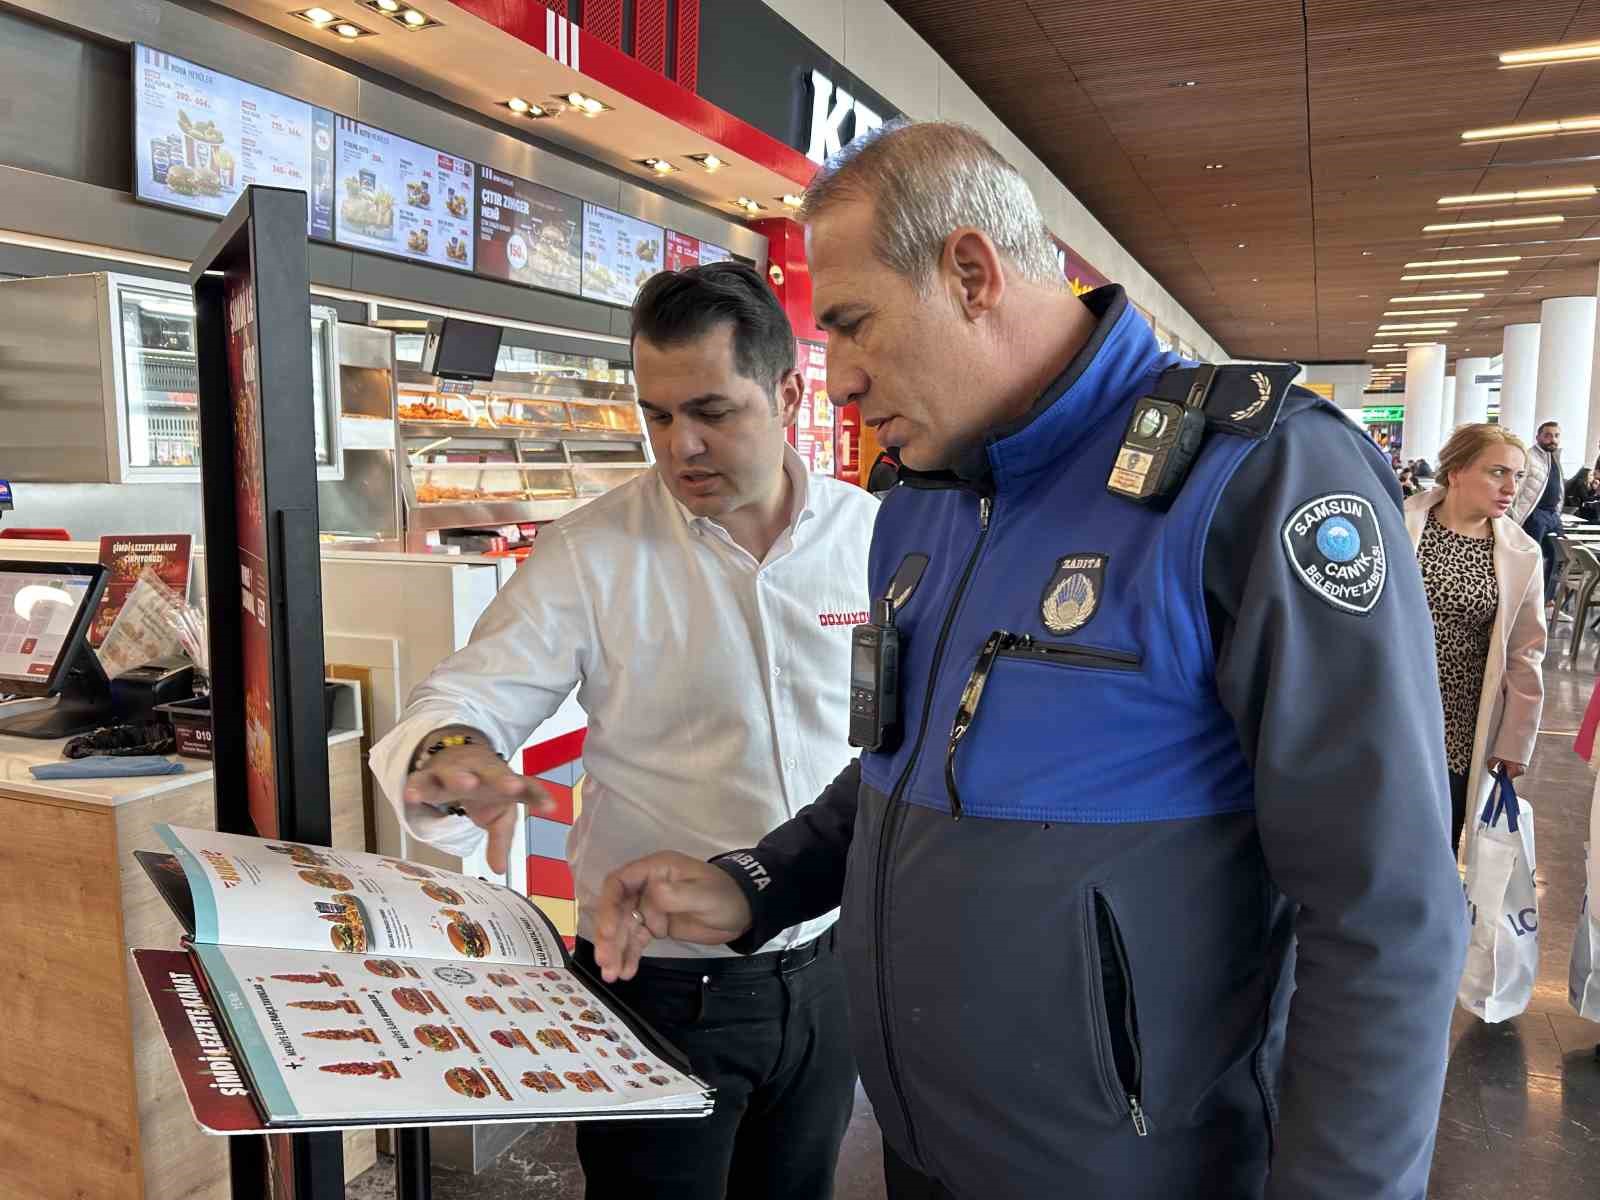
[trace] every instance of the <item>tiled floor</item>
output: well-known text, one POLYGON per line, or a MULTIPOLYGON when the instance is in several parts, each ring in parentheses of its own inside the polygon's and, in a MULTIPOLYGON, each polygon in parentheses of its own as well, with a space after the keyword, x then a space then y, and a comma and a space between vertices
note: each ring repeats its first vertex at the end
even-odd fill
MULTIPOLYGON (((1540 978, 1530 1011, 1514 1021, 1489 1027, 1457 1010, 1452 1033, 1452 1052, 1430 1191, 1430 1200, 1591 1200, 1600 1194, 1600 1063, 1595 1058, 1600 1026, 1577 1018, 1567 1005, 1567 967, 1583 889, 1583 853, 1594 773, 1572 753, 1572 740, 1596 677, 1587 652, 1579 671, 1546 668, 1547 701, 1538 751, 1520 793, 1536 810, 1541 952, 1540 978)), ((492 1169, 475 1176, 435 1168, 434 1200, 576 1200, 582 1196, 582 1178, 573 1153, 570 1126, 539 1129, 523 1138, 492 1169)), ((838 1177, 838 1200, 876 1200, 883 1195, 879 1134, 867 1099, 858 1091, 856 1110, 843 1150, 838 1177)), ((350 1187, 348 1200, 386 1200, 394 1195, 391 1164, 384 1161, 350 1187)))

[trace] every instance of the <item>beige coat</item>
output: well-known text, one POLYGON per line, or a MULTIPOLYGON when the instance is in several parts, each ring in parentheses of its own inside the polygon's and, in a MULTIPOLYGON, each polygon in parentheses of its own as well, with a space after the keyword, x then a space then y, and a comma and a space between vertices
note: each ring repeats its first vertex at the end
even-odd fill
MULTIPOLYGON (((1470 834, 1491 786, 1486 762, 1491 758, 1527 764, 1534 749, 1543 702, 1542 664, 1546 642, 1541 552, 1535 542, 1507 516, 1493 520, 1493 554, 1499 597, 1486 666, 1469 776, 1467 827, 1470 834)), ((1428 511, 1444 500, 1447 488, 1437 487, 1409 498, 1404 505, 1406 525, 1415 551, 1422 537, 1428 511)))

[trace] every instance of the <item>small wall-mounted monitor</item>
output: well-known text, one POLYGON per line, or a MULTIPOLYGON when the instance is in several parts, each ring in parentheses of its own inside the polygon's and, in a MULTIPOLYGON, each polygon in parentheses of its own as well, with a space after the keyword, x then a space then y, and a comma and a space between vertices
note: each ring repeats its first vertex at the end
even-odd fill
POLYGON ((421 365, 423 370, 442 379, 487 382, 493 380, 502 334, 501 327, 455 318, 444 318, 430 322, 424 343, 421 365))

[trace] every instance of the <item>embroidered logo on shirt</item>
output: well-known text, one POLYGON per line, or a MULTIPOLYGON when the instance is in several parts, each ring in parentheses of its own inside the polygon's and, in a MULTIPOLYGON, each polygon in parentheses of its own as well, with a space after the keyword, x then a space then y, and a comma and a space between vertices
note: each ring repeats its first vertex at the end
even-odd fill
POLYGON ((1292 571, 1302 584, 1334 608, 1359 615, 1370 612, 1380 599, 1387 576, 1387 560, 1381 532, 1372 504, 1361 496, 1336 492, 1309 500, 1292 514, 1282 529, 1282 540, 1292 571))
POLYGON ((1045 586, 1040 605, 1041 619, 1046 629, 1057 635, 1069 634, 1083 627, 1098 611, 1104 588, 1104 575, 1108 555, 1096 553, 1070 554, 1057 560, 1054 572, 1045 586))
POLYGON ((850 627, 871 622, 870 613, 863 611, 857 612, 830 612, 818 614, 819 624, 823 627, 843 626, 850 627))

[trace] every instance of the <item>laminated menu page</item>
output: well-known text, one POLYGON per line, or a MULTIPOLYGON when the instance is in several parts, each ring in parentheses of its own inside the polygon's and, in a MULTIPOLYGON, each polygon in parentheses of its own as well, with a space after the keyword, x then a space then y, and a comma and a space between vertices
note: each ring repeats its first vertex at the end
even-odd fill
POLYGON ((159 825, 170 854, 135 854, 187 931, 184 950, 133 951, 201 1128, 219 1134, 358 1126, 705 1116, 714 1096, 673 1049, 572 961, 552 924, 530 900, 503 886, 386 856, 159 825))

